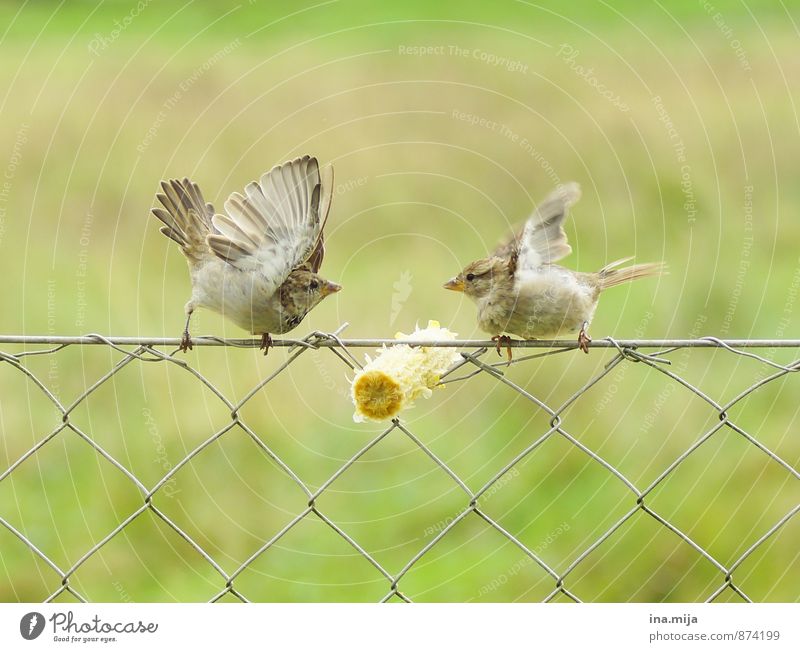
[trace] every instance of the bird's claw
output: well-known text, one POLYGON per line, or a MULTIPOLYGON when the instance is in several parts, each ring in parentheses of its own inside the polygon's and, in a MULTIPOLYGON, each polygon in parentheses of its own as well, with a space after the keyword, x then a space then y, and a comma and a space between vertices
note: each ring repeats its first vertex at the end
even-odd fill
POLYGON ((495 342, 496 346, 496 350, 499 356, 501 356, 501 347, 505 346, 506 348, 507 359, 509 364, 511 363, 512 359, 512 353, 510 344, 512 340, 509 336, 501 335, 496 335, 490 339, 495 342))
POLYGON ((585 330, 588 324, 584 322, 578 335, 578 344, 580 350, 587 354, 589 353, 589 349, 588 344, 592 342, 592 339, 585 330))
POLYGON ((273 346, 273 342, 270 333, 263 333, 262 336, 260 345, 259 350, 264 350, 265 357, 268 353, 269 349, 273 346))
POLYGON ((186 352, 193 349, 193 344, 188 330, 183 332, 179 348, 180 352, 186 352))

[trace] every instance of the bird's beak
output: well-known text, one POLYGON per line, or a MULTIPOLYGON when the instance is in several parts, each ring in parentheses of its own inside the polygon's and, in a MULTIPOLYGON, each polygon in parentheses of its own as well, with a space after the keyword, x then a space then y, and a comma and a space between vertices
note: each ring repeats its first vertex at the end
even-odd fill
POLYGON ((447 282, 443 285, 444 289, 455 291, 462 292, 464 291, 465 287, 463 280, 458 277, 454 277, 447 282))
POLYGON ((342 286, 338 284, 333 282, 327 281, 322 285, 321 290, 321 294, 323 298, 331 294, 338 292, 342 289, 342 286))

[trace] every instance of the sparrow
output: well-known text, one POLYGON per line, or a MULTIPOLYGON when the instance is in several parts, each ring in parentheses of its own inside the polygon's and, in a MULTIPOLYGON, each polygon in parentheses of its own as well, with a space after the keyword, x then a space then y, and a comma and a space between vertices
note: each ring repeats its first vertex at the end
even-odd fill
POLYGON ((272 344, 271 333, 286 333, 299 325, 309 311, 327 296, 340 290, 341 286, 318 275, 324 254, 323 232, 332 200, 333 172, 330 165, 320 170, 317 159, 306 155, 273 168, 245 187, 244 195, 234 191, 224 204, 225 214, 216 213, 212 204, 206 202, 197 184, 187 179, 161 181, 162 192, 155 195, 163 207, 152 208, 152 213, 164 224, 159 231, 179 245, 188 263, 192 287, 191 297, 185 306, 186 322, 180 345, 181 352, 193 348, 188 326, 192 315, 199 306, 215 311, 253 334, 261 334, 261 348, 266 354, 272 344))
POLYGON ((578 272, 553 264, 571 252, 563 226, 568 210, 581 196, 579 184, 572 182, 560 186, 540 204, 518 233, 513 234, 499 245, 489 257, 472 262, 444 285, 445 289, 462 292, 477 304, 479 328, 493 336, 499 355, 501 345, 506 345, 509 363, 511 359, 510 339, 505 332, 527 339, 552 339, 562 334, 578 332, 578 347, 587 354, 591 339, 587 332, 603 290, 636 279, 660 274, 664 269, 664 263, 647 263, 620 267, 633 258, 625 258, 611 263, 594 273, 578 272))

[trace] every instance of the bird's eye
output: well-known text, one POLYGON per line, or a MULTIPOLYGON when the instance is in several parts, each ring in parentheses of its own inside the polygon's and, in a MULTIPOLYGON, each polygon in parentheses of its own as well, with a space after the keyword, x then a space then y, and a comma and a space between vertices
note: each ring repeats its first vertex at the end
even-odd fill
POLYGON ((314 290, 318 289, 319 285, 318 281, 314 280, 312 280, 309 285, 310 290, 314 290))
POLYGON ((471 281, 474 280, 475 276, 473 273, 470 273, 466 275, 466 279, 467 281, 471 281))

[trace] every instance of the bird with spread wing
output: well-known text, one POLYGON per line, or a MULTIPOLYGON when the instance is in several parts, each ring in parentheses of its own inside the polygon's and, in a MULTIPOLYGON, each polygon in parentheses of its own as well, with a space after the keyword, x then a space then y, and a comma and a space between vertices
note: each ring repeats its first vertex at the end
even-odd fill
POLYGON ((563 226, 569 209, 581 196, 579 184, 572 182, 559 187, 540 204, 518 234, 514 234, 500 245, 491 256, 471 263, 459 274, 444 285, 445 289, 463 292, 478 305, 478 328, 492 335, 499 354, 501 345, 506 345, 509 362, 511 358, 508 333, 527 339, 549 339, 567 333, 578 332, 579 348, 587 353, 591 339, 586 331, 593 317, 602 290, 639 278, 661 274, 664 268, 663 263, 648 263, 619 267, 632 258, 618 260, 593 273, 578 272, 553 264, 571 252, 563 226))
POLYGON ((199 306, 216 311, 248 331, 262 336, 261 347, 267 352, 272 342, 270 333, 283 334, 298 326, 309 311, 327 296, 340 290, 341 286, 318 275, 324 254, 323 232, 332 200, 333 174, 330 165, 320 170, 317 159, 307 155, 275 167, 247 186, 243 195, 235 191, 224 204, 225 214, 216 213, 212 204, 206 203, 198 185, 188 179, 163 181, 157 197, 163 208, 153 208, 152 212, 163 224, 161 232, 180 246, 188 262, 192 286, 191 298, 185 305, 186 323, 180 347, 183 352, 193 347, 188 327, 193 313, 199 306))

